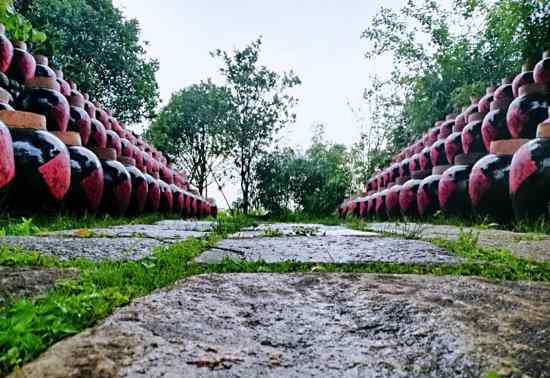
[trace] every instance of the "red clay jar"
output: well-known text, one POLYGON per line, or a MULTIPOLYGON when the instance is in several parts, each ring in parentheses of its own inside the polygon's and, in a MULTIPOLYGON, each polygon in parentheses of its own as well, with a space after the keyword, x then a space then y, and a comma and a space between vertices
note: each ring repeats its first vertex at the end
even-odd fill
POLYGON ((26 43, 22 42, 14 42, 13 59, 12 57, 11 63, 7 72, 7 75, 11 78, 22 84, 28 80, 34 77, 35 72, 36 68, 36 62, 33 56, 27 51, 27 47, 26 43))
POLYGON ((67 97, 71 96, 71 93, 72 89, 70 85, 64 78, 64 76, 63 71, 59 70, 56 70, 55 73, 56 75, 56 79, 60 87, 60 91, 63 95, 67 97))
POLYGON ((401 186, 401 189, 399 195, 399 204, 402 217, 414 218, 418 216, 417 203, 417 193, 421 180, 410 180, 401 186))
POLYGON ((440 209, 438 193, 439 183, 442 175, 431 175, 422 180, 418 188, 417 195, 417 204, 418 214, 422 217, 428 217, 433 215, 440 209))
POLYGON ((400 172, 399 176, 401 180, 405 180, 409 178, 410 178, 410 174, 409 165, 410 160, 407 158, 408 159, 404 159, 400 164, 400 172))
POLYGON ((106 148, 107 142, 107 136, 106 131, 103 125, 99 121, 95 119, 91 119, 91 124, 90 122, 91 130, 89 139, 86 147, 93 148, 106 148))
POLYGON ((543 54, 543 59, 536 64, 533 71, 534 82, 539 83, 550 83, 550 50, 546 50, 543 54))
POLYGON ((501 101, 509 103, 513 101, 514 97, 512 85, 513 77, 506 77, 502 79, 501 84, 495 91, 493 96, 495 101, 501 101))
POLYGON ((480 160, 473 166, 469 181, 469 194, 474 211, 479 214, 485 216, 487 215, 501 222, 509 222, 512 218, 513 213, 511 201, 509 193, 509 173, 513 154, 524 144, 529 141, 525 139, 511 139, 491 142, 491 153, 480 160))
POLYGON ((458 155, 463 153, 462 142, 462 132, 454 132, 450 135, 449 135, 445 141, 445 155, 450 165, 454 164, 455 158, 458 155))
POLYGON ((486 93, 480 100, 478 104, 478 108, 479 112, 485 114, 489 112, 491 103, 494 101, 494 93, 497 87, 495 86, 491 86, 493 87, 487 87, 486 89, 486 93))
POLYGON ((120 162, 116 161, 116 152, 111 148, 94 148, 93 150, 100 159, 104 174, 104 192, 100 207, 101 212, 119 216, 124 214, 128 209, 132 193, 132 180, 130 175, 125 167, 120 162))
POLYGON ((57 82, 57 76, 53 70, 49 66, 49 61, 47 57, 43 55, 35 55, 34 58, 35 58, 36 66, 34 76, 37 77, 45 77, 55 79, 57 82))
POLYGON ((419 154, 416 154, 412 155, 409 161, 409 170, 412 175, 415 172, 420 171, 420 156, 419 154))
POLYGON ((90 101, 89 96, 87 93, 83 94, 85 101, 84 105, 84 109, 88 114, 91 119, 95 119, 96 110, 96 106, 90 101))
POLYGON ((430 157, 432 165, 432 166, 445 165, 449 164, 445 152, 445 141, 443 140, 438 140, 431 146, 430 151, 430 157))
POLYGON ((67 145, 68 151, 70 156, 71 176, 71 181, 69 190, 65 198, 66 207, 75 212, 80 213, 86 211, 94 213, 98 211, 103 194, 104 186, 104 182, 103 169, 99 160, 95 154, 86 148, 81 146, 81 139, 77 132, 54 132, 55 135, 67 145))
POLYGON ((131 143, 125 138, 120 138, 121 148, 121 156, 123 156, 129 158, 134 158, 134 149, 131 143))
POLYGON ((359 206, 359 217, 362 219, 366 217, 367 205, 367 198, 368 197, 364 196, 358 199, 359 206))
POLYGON ((532 140, 520 147, 513 157, 510 170, 510 178, 509 182, 513 208, 516 217, 520 219, 527 218, 535 219, 541 216, 549 216, 548 212, 550 201, 550 119, 539 126, 537 133, 537 139, 532 140))
POLYGON ((115 150, 117 159, 121 156, 122 148, 121 142, 120 138, 117 133, 112 130, 108 130, 106 131, 107 141, 107 148, 111 148, 115 150))
POLYGON ((145 175, 135 167, 135 160, 131 158, 123 156, 120 156, 118 159, 124 166, 130 175, 132 186, 130 201, 127 212, 133 215, 142 213, 144 211, 148 195, 148 184, 145 175))
POLYGON ((438 186, 438 196, 441 209, 445 214, 450 215, 465 216, 470 214, 471 204, 468 192, 468 181, 471 169, 471 167, 464 165, 456 165, 449 168, 443 173, 438 186))
POLYGON ((462 132, 462 148, 464 154, 483 153, 487 153, 483 140, 481 132, 481 129, 483 121, 483 114, 479 112, 473 113, 469 116, 468 123, 462 132))
POLYGON ((508 100, 502 101, 497 100, 492 102, 490 107, 491 111, 484 117, 481 128, 482 137, 486 150, 490 149, 491 142, 506 139, 510 139, 511 137, 509 130, 508 131, 506 116, 509 104, 508 100))
POLYGON ((450 114, 446 117, 446 121, 442 123, 441 127, 440 128, 439 139, 445 140, 453 131, 453 129, 455 125, 455 121, 456 115, 454 114, 450 114))
POLYGON ((464 115, 464 112, 466 108, 464 108, 462 113, 459 114, 455 119, 455 123, 453 127, 453 132, 461 132, 465 126, 467 121, 464 115))
POLYGON ((183 192, 179 187, 174 184, 173 183, 170 187, 172 192, 173 200, 173 210, 176 214, 180 214, 183 212, 184 208, 184 197, 183 192))
POLYGON ((3 24, 0 24, 0 72, 5 73, 7 72, 10 66, 14 53, 14 49, 13 45, 10 40, 6 37, 5 32, 5 28, 3 24))
POLYGON ((12 111, 14 110, 10 104, 12 97, 10 93, 6 90, 5 89, 0 87, 0 110, 7 110, 12 111))
POLYGON ((110 130, 111 129, 111 125, 109 121, 109 116, 107 112, 101 108, 99 104, 95 104, 96 108, 95 118, 102 123, 106 130, 110 130))
POLYGON ((1 110, 0 119, 9 127, 13 143, 13 150, 15 165, 15 177, 14 186, 8 199, 8 206, 16 211, 24 211, 42 209, 52 210, 59 208, 63 199, 70 187, 71 173, 69 153, 64 143, 52 134, 46 131, 46 120, 43 116, 33 113, 1 110))
POLYGON ((524 85, 519 88, 519 95, 509 106, 507 114, 507 121, 508 129, 513 138, 525 138, 530 139, 535 138, 538 124, 544 121, 548 114, 547 109, 550 104, 550 84, 531 83, 524 85))
POLYGON ((420 170, 429 170, 433 167, 430 154, 430 147, 425 147, 421 152, 419 158, 420 170))
MULTIPOLYGON (((391 181, 394 182, 400 175, 400 165, 399 163, 395 163, 391 165, 389 169, 391 173, 391 181)), ((375 190, 376 189, 371 188, 371 190, 375 190)))
POLYGON ((3 206, 8 195, 10 187, 15 177, 15 165, 12 139, 8 129, 4 123, 0 121, 0 208, 3 206))
POLYGON ((388 191, 389 190, 384 190, 380 192, 379 192, 377 197, 376 198, 376 205, 375 210, 376 218, 380 220, 385 220, 387 219, 386 210, 386 198, 388 191))
POLYGON ((91 125, 91 120, 88 114, 84 109, 84 105, 85 101, 83 96, 74 86, 71 90, 70 95, 66 97, 70 106, 70 111, 69 116, 68 131, 79 132, 81 139, 83 145, 87 145, 90 139, 92 126, 91 125))
POLYGON ((387 192, 385 200, 385 204, 386 214, 388 218, 393 219, 398 218, 400 215, 399 196, 401 189, 401 185, 393 185, 387 192))
POLYGON ((160 190, 159 181, 148 173, 144 173, 148 186, 148 194, 145 208, 147 212, 157 212, 159 208, 160 204, 161 193, 160 190))
POLYGON ((469 122, 469 118, 471 114, 480 112, 479 111, 479 102, 480 98, 476 97, 470 97, 471 103, 472 104, 468 106, 464 112, 464 119, 468 122, 469 122))
POLYGON ((144 163, 144 154, 137 146, 133 145, 132 147, 133 153, 133 158, 135 159, 137 168, 144 173, 146 173, 146 166, 144 163))
POLYGON ((520 74, 516 75, 512 82, 512 89, 514 98, 519 96, 519 88, 524 85, 534 83, 533 70, 532 72, 533 67, 533 63, 527 63, 522 66, 522 71, 520 74))

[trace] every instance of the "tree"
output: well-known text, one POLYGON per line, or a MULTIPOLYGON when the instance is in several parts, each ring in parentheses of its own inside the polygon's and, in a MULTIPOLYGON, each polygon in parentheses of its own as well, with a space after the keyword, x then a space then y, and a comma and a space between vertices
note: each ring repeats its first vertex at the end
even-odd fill
POLYGON ((294 122, 295 116, 290 110, 296 103, 296 99, 287 93, 288 89, 300 84, 300 79, 291 71, 279 74, 259 63, 259 56, 262 42, 260 37, 241 50, 235 50, 231 54, 218 49, 211 54, 223 60, 223 66, 220 71, 225 78, 227 87, 230 92, 234 110, 233 114, 226 130, 226 142, 230 149, 230 154, 239 172, 243 211, 247 214, 250 207, 253 178, 252 168, 254 163, 272 142, 277 133, 287 124, 294 122))
POLYGON ((189 172, 191 180, 197 187, 200 193, 204 195, 210 179, 222 162, 226 152, 222 137, 226 129, 231 109, 230 94, 226 89, 215 85, 210 81, 192 85, 174 94, 167 105, 163 108, 146 132, 146 136, 154 145, 165 153, 172 162, 189 172))
POLYGON ((53 65, 63 69, 67 78, 74 80, 84 92, 90 93, 91 98, 102 103, 106 108, 111 109, 117 118, 124 122, 140 122, 153 116, 158 104, 158 86, 155 77, 158 67, 157 61, 148 59, 139 36, 139 25, 136 19, 125 19, 120 11, 114 7, 111 0, 20 0, 16 2, 16 9, 36 28, 44 32, 48 38, 45 43, 35 46, 35 51, 48 55, 53 65))

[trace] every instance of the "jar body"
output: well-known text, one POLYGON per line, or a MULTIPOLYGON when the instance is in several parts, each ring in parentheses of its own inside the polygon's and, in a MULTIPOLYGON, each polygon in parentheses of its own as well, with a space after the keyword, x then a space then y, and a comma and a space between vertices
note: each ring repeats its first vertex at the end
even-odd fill
POLYGON ((507 125, 506 114, 506 110, 502 109, 496 109, 491 111, 484 117, 483 122, 481 128, 481 132, 483 141, 486 151, 490 151, 490 145, 492 141, 507 139, 511 139, 511 135, 508 129, 507 125))
POLYGON ((507 113, 507 123, 510 134, 513 138, 525 138, 532 139, 536 137, 536 132, 538 124, 545 120, 548 116, 549 98, 548 93, 544 91, 539 91, 541 92, 528 94, 518 97, 511 103, 507 113))
POLYGON ((86 146, 91 148, 95 147, 100 148, 105 148, 107 144, 107 136, 106 131, 103 125, 98 121, 94 119, 91 119, 90 127, 91 126, 90 136, 86 145, 86 146))
POLYGON ((463 165, 455 165, 444 172, 439 182, 438 189, 438 196, 441 209, 445 214, 450 215, 465 216, 470 213, 471 205, 468 190, 468 183, 469 175, 471 170, 470 167, 463 165))
POLYGON ((132 184, 130 175, 124 166, 120 162, 112 160, 102 160, 101 163, 104 174, 104 192, 100 207, 100 210, 105 213, 119 216, 124 214, 127 210, 130 202, 132 190, 132 184))
POLYGON ((12 138, 8 129, 3 122, 0 122, 0 208, 2 208, 8 196, 10 188, 15 177, 15 167, 14 152, 12 138))
POLYGON ((183 191, 175 185, 173 183, 170 187, 172 191, 173 201, 173 211, 178 214, 182 214, 184 210, 184 198, 183 191))
POLYGON ((410 218, 415 218, 418 216, 417 201, 417 193, 421 180, 409 180, 403 185, 402 185, 399 196, 399 203, 400 209, 402 216, 410 218))
POLYGON ((536 65, 533 72, 534 76, 534 81, 537 83, 550 83, 550 57, 546 58, 545 58, 536 64, 536 65))
POLYGON ((386 201, 385 205, 387 217, 391 219, 399 218, 401 214, 399 203, 399 196, 401 189, 401 185, 395 185, 389 189, 386 197, 386 201))
POLYGON ((438 191, 439 183, 441 179, 441 175, 431 175, 426 178, 420 183, 417 194, 417 202, 418 212, 421 217, 426 217, 434 215, 440 208, 439 202, 438 191))
POLYGON ((133 215, 142 213, 144 211, 148 195, 148 184, 145 175, 138 170, 135 166, 126 166, 126 168, 131 177, 132 187, 130 202, 128 209, 128 212, 133 215))
POLYGON ((71 160, 71 182, 69 191, 66 198, 66 204, 69 209, 76 212, 87 211, 94 213, 98 211, 103 196, 104 186, 104 182, 103 169, 99 160, 95 154, 86 148, 78 146, 72 146, 68 148, 71 160))
POLYGON ((160 187, 158 181, 149 174, 145 173, 145 177, 148 185, 148 192, 146 204, 145 209, 149 212, 154 212, 158 211, 160 203, 160 187))
POLYGON ((445 152, 445 141, 443 140, 438 140, 431 146, 430 151, 430 155, 432 166, 447 165, 449 164, 445 152))
POLYGON ((14 52, 14 48, 12 43, 4 34, 0 34, 0 72, 5 73, 7 72, 9 68, 13 58, 14 52))
POLYGON ((70 107, 65 97, 59 92, 54 90, 43 88, 35 88, 31 89, 25 89, 17 99, 15 108, 22 110, 37 113, 45 116, 47 121, 47 127, 49 131, 66 131, 68 126, 70 115, 70 107))
POLYGON ((11 63, 7 72, 7 75, 15 80, 20 83, 25 83, 25 81, 33 77, 35 73, 36 67, 36 62, 33 56, 27 51, 19 48, 15 48, 13 52, 13 57, 11 63))
POLYGON ((81 108, 72 106, 70 109, 70 116, 68 126, 68 131, 78 132, 81 138, 82 145, 87 145, 89 141, 91 134, 91 121, 87 113, 81 108))
POLYGON ((445 141, 445 155, 449 164, 454 164, 455 158, 458 155, 463 153, 462 142, 462 132, 454 132, 450 135, 449 135, 445 141))
POLYGON ((376 208, 375 210, 377 219, 381 220, 385 220, 387 219, 386 208, 386 204, 387 190, 382 190, 384 191, 380 192, 376 199, 376 208))
POLYGON ((486 153, 487 151, 484 144, 482 135, 481 130, 482 125, 482 121, 476 121, 468 123, 462 132, 462 147, 464 154, 479 153, 486 153))

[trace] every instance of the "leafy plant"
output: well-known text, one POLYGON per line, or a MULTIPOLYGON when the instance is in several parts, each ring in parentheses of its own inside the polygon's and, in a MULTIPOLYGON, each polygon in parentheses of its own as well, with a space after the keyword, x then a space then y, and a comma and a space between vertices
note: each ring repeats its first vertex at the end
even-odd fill
POLYGON ((37 30, 32 26, 31 22, 22 15, 15 11, 13 0, 0 0, 0 22, 5 26, 8 36, 15 41, 20 41, 29 42, 35 44, 40 44, 46 42, 46 34, 37 30))

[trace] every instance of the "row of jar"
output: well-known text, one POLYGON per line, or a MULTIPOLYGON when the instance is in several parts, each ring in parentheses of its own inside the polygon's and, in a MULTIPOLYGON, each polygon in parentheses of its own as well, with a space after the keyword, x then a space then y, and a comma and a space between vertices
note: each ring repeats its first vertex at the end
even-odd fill
POLYGON ((152 164, 145 173, 136 168, 136 159, 122 155, 118 156, 115 148, 99 147, 86 148, 82 146, 80 134, 75 132, 46 131, 46 117, 33 113, 0 109, 0 207, 11 212, 35 212, 40 210, 55 211, 65 208, 77 212, 100 212, 113 215, 136 214, 144 212, 172 212, 188 216, 216 216, 217 210, 215 205, 177 186, 172 179, 168 182, 159 177, 159 172, 152 164))
POLYGON ((447 216, 467 217, 473 214, 489 217, 500 222, 507 223, 514 219, 536 219, 542 216, 548 216, 550 207, 550 121, 539 125, 536 138, 532 140, 524 139, 515 139, 491 142, 491 153, 483 157, 472 165, 441 166, 434 168, 431 175, 422 179, 409 179, 403 185, 393 184, 388 188, 345 202, 339 209, 340 216, 344 217, 350 214, 363 218, 376 218, 382 220, 403 217, 411 218, 430 217, 440 210, 447 216))
POLYGON ((470 106, 464 108, 461 114, 449 114, 444 121, 438 121, 434 127, 419 140, 408 147, 395 156, 390 167, 382 171, 367 182, 366 191, 382 189, 399 178, 410 178, 414 172, 432 168, 437 165, 455 164, 455 156, 482 154, 488 153, 492 141, 514 138, 535 138, 537 125, 548 117, 547 109, 550 105, 550 52, 546 51, 540 62, 535 65, 524 65, 522 72, 514 77, 504 78, 500 86, 487 88, 486 94, 480 98, 473 98, 470 106))

